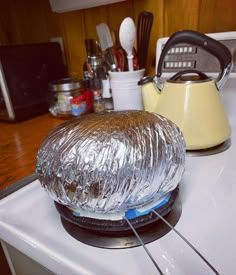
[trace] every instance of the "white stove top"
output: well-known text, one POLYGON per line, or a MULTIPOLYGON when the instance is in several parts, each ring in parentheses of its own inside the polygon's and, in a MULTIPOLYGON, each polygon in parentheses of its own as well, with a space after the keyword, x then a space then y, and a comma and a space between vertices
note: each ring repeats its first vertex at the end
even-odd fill
MULTIPOLYGON (((52 201, 36 180, 0 201, 0 239, 8 243, 44 266, 56 274, 94 274, 99 275, 114 274, 136 274, 158 274, 156 269, 142 247, 123 249, 108 249, 96 248, 82 243, 76 240, 67 233, 61 224, 60 217, 52 201)), ((232 129, 231 145, 229 149, 221 153, 209 156, 195 157, 187 156, 186 171, 180 186, 180 197, 182 204, 182 214, 175 228, 203 255, 220 274, 234 274, 236 267, 236 255, 235 251, 236 243, 236 221, 235 217, 236 201, 236 173, 234 161, 236 157, 236 114, 234 110, 234 105, 236 101, 236 92, 233 86, 234 80, 229 80, 225 88, 221 93, 228 114, 232 129)), ((167 235, 147 245, 149 250, 164 274, 208 274, 214 274, 208 266, 199 257, 174 231, 170 231, 167 235)))
MULTIPOLYGON (((0 201, 0 239, 14 247, 52 272, 57 274, 108 275, 145 275, 158 274, 157 270, 142 247, 122 249, 105 249, 93 247, 79 242, 67 233, 61 223, 60 217, 53 203, 36 179, 28 185, 11 194, 0 201)), ((236 73, 232 73, 221 92, 223 102, 232 128, 231 147, 225 151, 214 155, 194 157, 188 155, 186 161, 186 169, 183 179, 180 184, 180 198, 182 205, 182 213, 180 219, 175 227, 210 263, 221 275, 234 275, 236 268, 236 255, 235 251, 236 243, 236 221, 235 217, 236 205, 236 173, 234 160, 236 159, 236 114, 235 110, 236 98, 236 73)), ((164 274, 173 275, 205 274, 215 274, 196 253, 172 230, 163 237, 146 245, 148 249, 164 274)), ((231 33, 217 34, 216 38, 236 38, 236 32, 231 33)), ((157 51, 157 59, 160 49, 160 42, 157 51)))

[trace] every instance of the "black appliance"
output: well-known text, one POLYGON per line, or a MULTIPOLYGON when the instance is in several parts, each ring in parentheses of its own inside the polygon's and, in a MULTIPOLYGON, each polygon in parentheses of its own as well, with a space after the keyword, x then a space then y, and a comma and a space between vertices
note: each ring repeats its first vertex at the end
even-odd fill
POLYGON ((50 42, 48 43, 40 43, 16 45, 0 46, 0 120, 4 120, 18 122, 43 114, 47 112, 50 104, 49 100, 50 96, 48 89, 48 83, 50 82, 67 76, 66 68, 63 62, 63 55, 59 44, 55 42, 50 42))

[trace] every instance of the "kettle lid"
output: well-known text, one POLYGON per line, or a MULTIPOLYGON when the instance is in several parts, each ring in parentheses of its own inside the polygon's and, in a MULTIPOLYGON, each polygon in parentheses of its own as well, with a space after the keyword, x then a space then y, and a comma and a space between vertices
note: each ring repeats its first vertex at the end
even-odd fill
POLYGON ((155 76, 144 76, 143 78, 139 80, 137 84, 140 86, 148 83, 152 82, 155 76))
POLYGON ((176 83, 193 83, 206 82, 211 80, 213 79, 209 77, 204 73, 197 70, 184 70, 177 73, 168 80, 167 81, 167 82, 176 83))

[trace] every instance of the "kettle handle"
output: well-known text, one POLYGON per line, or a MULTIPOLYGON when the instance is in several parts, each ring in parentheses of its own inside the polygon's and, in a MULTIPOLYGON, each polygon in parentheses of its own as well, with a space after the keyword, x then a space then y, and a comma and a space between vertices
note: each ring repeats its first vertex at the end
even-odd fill
POLYGON ((158 63, 157 72, 157 77, 160 78, 162 74, 162 64, 167 53, 171 47, 179 43, 185 43, 195 45, 200 47, 204 49, 216 57, 220 63, 221 71, 217 79, 216 84, 219 90, 223 86, 227 78, 231 71, 233 63, 232 62, 232 57, 231 53, 228 48, 221 43, 214 39, 206 35, 196 31, 188 30, 183 30, 185 31, 180 31, 173 34, 168 40, 163 49, 158 63))

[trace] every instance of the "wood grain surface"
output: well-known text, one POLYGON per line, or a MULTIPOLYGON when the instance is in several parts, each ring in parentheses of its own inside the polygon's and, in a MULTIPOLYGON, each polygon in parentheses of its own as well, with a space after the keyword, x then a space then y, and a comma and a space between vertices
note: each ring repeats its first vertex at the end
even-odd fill
POLYGON ((86 54, 84 42, 85 38, 91 38, 98 39, 96 32, 96 25, 103 22, 107 23, 112 31, 116 34, 116 46, 119 46, 119 39, 118 34, 120 24, 125 17, 132 16, 137 25, 138 14, 142 11, 151 11, 154 15, 154 21, 151 36, 148 55, 148 61, 146 67, 146 74, 150 75, 156 73, 152 62, 155 58, 157 40, 161 37, 168 36, 177 31, 184 29, 189 29, 198 30, 206 33, 213 32, 236 31, 236 0, 170 0, 129 0, 109 5, 63 13, 56 13, 52 11, 48 0, 33 1, 27 0, 9 0, 2 3, 0 11, 0 44, 8 44, 31 43, 47 42, 52 37, 62 37, 63 41, 69 74, 79 78, 83 77, 82 67, 86 57, 86 54))
POLYGON ((0 190, 19 180, 27 176, 35 171, 36 158, 37 152, 39 148, 41 143, 48 133, 54 128, 61 123, 65 122, 65 120, 59 119, 53 117, 49 114, 47 114, 19 123, 12 123, 0 122, 0 190))

